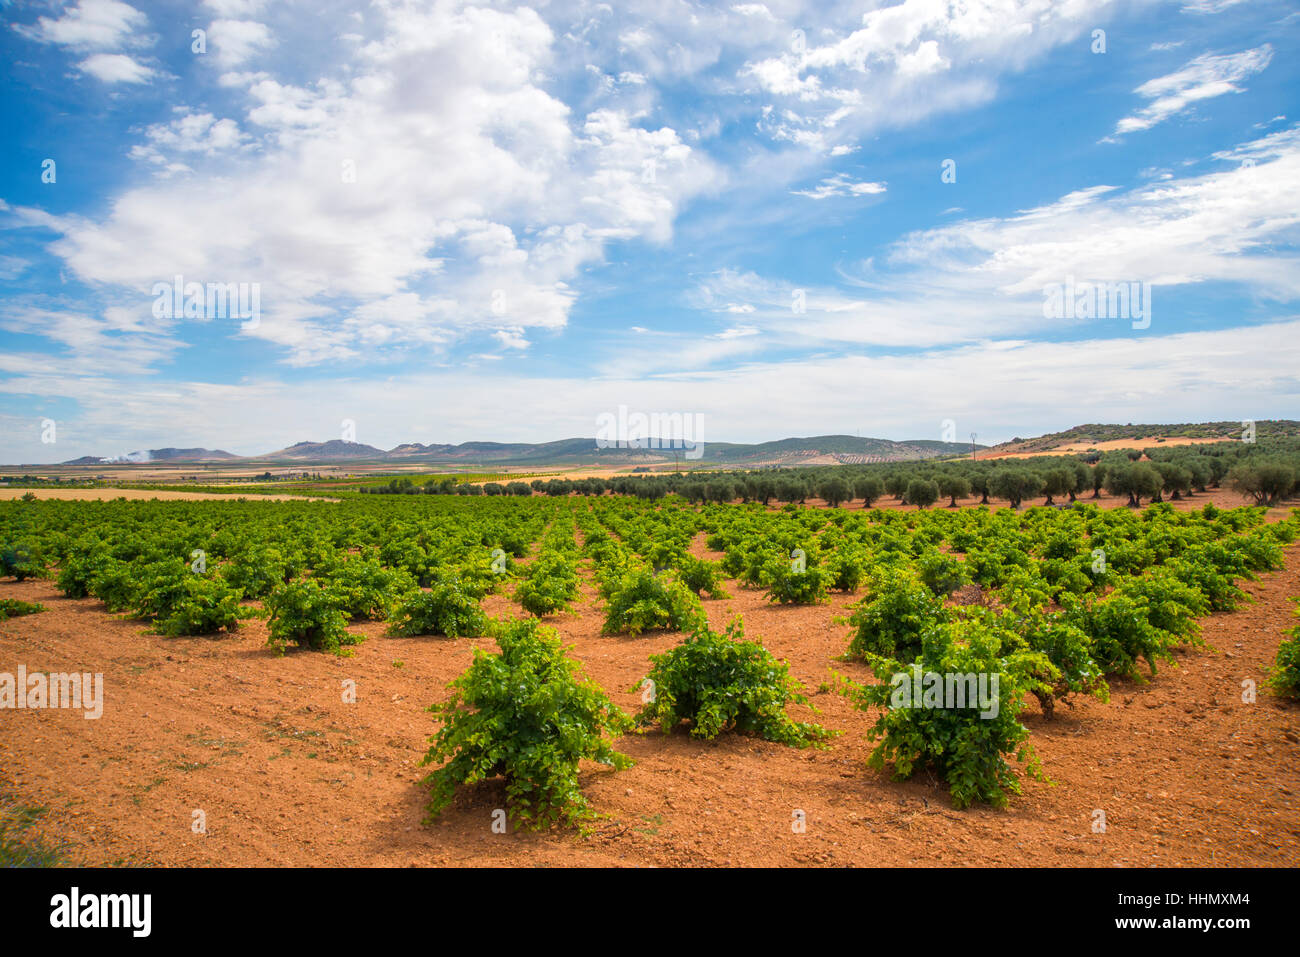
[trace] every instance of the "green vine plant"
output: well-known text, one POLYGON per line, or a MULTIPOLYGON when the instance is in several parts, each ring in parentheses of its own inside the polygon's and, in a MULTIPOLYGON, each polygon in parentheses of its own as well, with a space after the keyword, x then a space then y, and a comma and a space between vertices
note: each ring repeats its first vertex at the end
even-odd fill
POLYGON ((631 766, 631 759, 615 750, 610 739, 633 728, 632 719, 613 704, 598 686, 582 677, 580 664, 568 657, 554 629, 540 625, 535 617, 505 623, 497 639, 499 654, 476 649, 470 667, 451 683, 451 698, 427 709, 442 722, 421 765, 440 765, 422 781, 429 790, 428 820, 436 819, 453 801, 457 788, 500 776, 505 783, 508 818, 517 826, 535 831, 566 824, 585 830, 596 815, 580 789, 579 764, 584 759, 622 770, 631 766))
POLYGON ((727 732, 756 735, 766 740, 802 748, 819 743, 837 734, 816 724, 796 722, 784 710, 790 703, 809 704, 798 683, 789 675, 788 665, 774 657, 761 643, 743 640, 743 621, 737 615, 721 634, 702 624, 679 645, 664 653, 650 656, 652 668, 640 687, 646 702, 637 717, 638 725, 657 723, 668 734, 683 722, 691 724, 690 736, 709 740, 727 732))
POLYGON ((1004 655, 999 637, 977 620, 937 625, 924 632, 920 656, 911 666, 878 658, 874 670, 881 683, 859 685, 852 693, 862 710, 884 709, 868 734, 876 743, 867 765, 879 771, 891 766, 895 779, 906 780, 922 768, 931 767, 948 783, 952 804, 959 809, 981 802, 1005 808, 1011 795, 1021 793, 1020 781, 1007 756, 1025 764, 1027 776, 1046 781, 1025 725, 1019 720, 1028 693, 1052 689, 1040 676, 1053 675, 1056 669, 1042 653, 1019 650, 1004 655), (976 700, 948 699, 947 680, 955 677, 954 688, 971 675, 984 683, 976 700))
MULTIPOLYGON (((1280 696, 1300 699, 1300 623, 1285 632, 1289 637, 1280 644, 1268 682, 1273 691, 1280 696)), ((1300 604, 1300 597, 1291 600, 1300 604)), ((1300 618, 1300 606, 1295 613, 1300 618)))

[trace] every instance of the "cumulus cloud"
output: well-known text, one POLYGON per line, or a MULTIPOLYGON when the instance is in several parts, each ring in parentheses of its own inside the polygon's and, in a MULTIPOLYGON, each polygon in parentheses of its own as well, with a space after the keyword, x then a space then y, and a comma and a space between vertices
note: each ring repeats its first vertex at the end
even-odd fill
POLYGON ((150 126, 133 155, 166 171, 191 171, 121 193, 103 218, 58 217, 47 221, 63 235, 52 247, 79 278, 136 295, 178 274, 200 282, 259 282, 263 321, 239 334, 268 340, 292 364, 384 357, 404 348, 438 346, 478 329, 561 328, 576 297, 570 283, 586 265, 600 261, 607 242, 639 238, 666 243, 681 203, 714 183, 717 171, 667 126, 644 125, 624 109, 602 108, 578 115, 536 82, 555 56, 553 31, 534 11, 395 4, 381 7, 382 26, 337 73, 305 85, 261 72, 233 78, 229 88, 243 97, 243 115, 219 119, 207 111, 186 109, 170 122, 150 126), (185 209, 186 242, 175 242, 176 209, 185 209))
POLYGON ((778 100, 788 99, 800 105, 774 113, 764 127, 774 138, 822 151, 835 148, 844 137, 891 125, 903 125, 934 114, 968 107, 988 100, 995 94, 997 74, 1014 72, 1091 28, 1116 4, 1110 0, 1093 3, 1060 3, 1053 0, 969 0, 960 4, 917 0, 907 0, 865 11, 858 28, 845 32, 837 23, 800 31, 793 42, 783 36, 783 50, 749 60, 739 73, 778 100))
POLYGON ((137 84, 146 82, 155 75, 155 71, 126 54, 96 53, 78 62, 78 69, 106 83, 120 83, 137 84))
POLYGON ((21 34, 38 42, 61 45, 77 51, 112 50, 134 42, 144 42, 134 35, 147 24, 147 17, 142 12, 119 0, 80 0, 75 4, 66 8, 58 18, 40 16, 34 25, 14 24, 14 29, 21 34))
POLYGON ((218 19, 208 27, 208 37, 214 49, 216 65, 224 69, 239 66, 277 44, 269 28, 264 23, 247 20, 218 19))

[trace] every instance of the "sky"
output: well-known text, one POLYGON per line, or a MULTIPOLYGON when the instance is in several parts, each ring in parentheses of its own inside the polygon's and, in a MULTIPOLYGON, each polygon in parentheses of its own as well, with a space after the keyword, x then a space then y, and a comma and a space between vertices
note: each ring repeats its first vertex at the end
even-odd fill
POLYGON ((388 449, 402 442, 539 441, 596 434, 598 420, 619 411, 689 415, 705 444, 831 434, 991 443, 1091 422, 1148 423, 1300 418, 1300 9, 1286 0, 944 0, 697 3, 674 1, 498 3, 268 0, 0 2, 0 133, 0 462, 41 463, 174 445, 257 454, 305 440, 350 439, 388 449))

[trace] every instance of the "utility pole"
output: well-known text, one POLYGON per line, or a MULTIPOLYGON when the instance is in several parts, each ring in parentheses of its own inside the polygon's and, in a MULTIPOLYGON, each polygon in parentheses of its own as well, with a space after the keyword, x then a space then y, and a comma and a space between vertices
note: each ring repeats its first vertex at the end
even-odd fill
POLYGON ((977 437, 977 433, 972 432, 970 437, 972 444, 972 460, 974 461, 976 458, 976 452, 975 441, 977 437))

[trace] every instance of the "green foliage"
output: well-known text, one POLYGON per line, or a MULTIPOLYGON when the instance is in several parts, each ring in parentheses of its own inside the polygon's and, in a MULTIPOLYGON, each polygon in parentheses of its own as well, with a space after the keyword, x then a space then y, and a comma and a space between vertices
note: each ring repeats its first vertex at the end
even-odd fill
POLYGON ((650 656, 652 667, 648 676, 653 700, 647 702, 638 716, 639 724, 658 723, 666 734, 683 721, 691 722, 690 736, 709 739, 729 731, 756 735, 767 740, 802 748, 830 737, 833 733, 815 724, 795 722, 784 711, 790 703, 808 704, 797 683, 789 676, 788 665, 776 659, 761 643, 743 640, 742 620, 737 616, 722 635, 701 624, 694 633, 668 652, 650 656))
POLYGON ((1068 701, 1069 696, 1076 694, 1090 694, 1104 701, 1109 700, 1109 690, 1100 668, 1092 657, 1091 643, 1088 635, 1061 615, 1040 613, 1027 616, 1018 623, 1018 631, 1027 649, 1043 654, 1054 668, 1056 673, 1041 673, 1037 675, 1046 686, 1033 689, 1046 717, 1053 717, 1055 700, 1068 701))
POLYGON ((528 576, 517 588, 515 597, 526 610, 538 617, 568 610, 579 594, 579 582, 575 564, 563 554, 554 552, 541 555, 529 568, 528 576))
POLYGON ((20 582, 29 578, 44 578, 47 573, 45 565, 40 556, 40 551, 34 543, 22 540, 7 543, 0 547, 0 577, 13 577, 20 582))
POLYGON ((275 587, 292 579, 300 569, 297 565, 280 550, 271 546, 258 546, 239 556, 221 568, 221 573, 231 586, 240 589, 248 598, 264 599, 275 587))
POLYGON ((361 642, 363 637, 347 631, 347 617, 341 608, 338 598, 314 579, 289 582, 275 589, 266 599, 266 608, 271 612, 268 643, 283 651, 285 644, 291 642, 303 647, 344 655, 350 653, 347 647, 361 642))
POLYGON ((678 561, 678 571, 682 582, 693 592, 701 596, 708 594, 710 598, 721 599, 729 597, 722 585, 722 573, 718 563, 686 555, 678 561))
POLYGON ((872 662, 880 658, 905 662, 911 662, 921 651, 923 633, 950 618, 950 614, 931 589, 916 579, 904 574, 889 574, 875 584, 861 602, 856 605, 848 623, 855 629, 847 651, 849 657, 872 662))
POLYGON ((913 479, 908 483, 906 491, 906 502, 919 508, 923 509, 935 503, 939 496, 939 488, 935 482, 923 479, 913 479))
POLYGON ((1172 646, 1184 641, 1194 644, 1201 644, 1196 618, 1210 612, 1210 602, 1199 589, 1182 581, 1165 569, 1160 568, 1124 584, 1115 592, 1137 600, 1145 609, 1148 620, 1154 627, 1167 635, 1167 644, 1172 646))
POLYGON ((938 597, 945 598, 968 582, 968 579, 964 563, 933 548, 927 548, 921 555, 917 562, 917 573, 921 581, 938 597))
POLYGON ((373 558, 354 557, 337 564, 321 577, 338 608, 349 618, 382 620, 396 596, 404 594, 416 587, 415 580, 405 571, 385 568, 373 558))
POLYGON ((473 590, 467 590, 457 576, 436 579, 428 591, 418 590, 409 593, 395 603, 389 617, 391 634, 404 636, 439 635, 450 637, 477 637, 488 633, 490 622, 473 590))
POLYGON ((769 601, 785 604, 819 604, 829 601, 828 588, 830 576, 824 567, 795 559, 787 559, 777 554, 767 558, 761 567, 759 581, 768 591, 766 596, 769 601))
POLYGON ((665 574, 656 575, 652 569, 641 566, 628 571, 617 579, 610 592, 606 619, 601 633, 606 635, 626 633, 634 636, 651 629, 692 630, 705 620, 703 608, 698 597, 683 584, 665 574))
MULTIPOLYGON (((1294 698, 1300 698, 1300 624, 1285 632, 1289 637, 1281 642, 1268 681, 1269 686, 1279 695, 1294 698)), ((1300 616, 1300 608, 1296 609, 1295 615, 1300 616)), ((1295 602, 1300 603, 1300 598, 1292 598, 1295 602)))
POLYGON ((38 603, 31 603, 16 599, 5 598, 0 600, 0 621, 4 621, 10 618, 24 616, 39 613, 46 610, 45 606, 38 603))
POLYGON ((1020 782, 1007 756, 1026 763, 1029 776, 1043 777, 1037 757, 1028 742, 1029 731, 1019 720, 1026 694, 1043 686, 1036 676, 1053 670, 1042 654, 1021 650, 1002 655, 1000 638, 976 621, 930 628, 924 636, 919 661, 909 670, 898 670, 896 662, 878 661, 875 670, 880 683, 861 686, 856 697, 862 709, 885 708, 869 733, 876 744, 867 764, 880 771, 890 764, 897 779, 907 779, 923 767, 931 767, 948 782, 953 805, 959 809, 980 801, 1003 808, 1010 794, 1020 793, 1020 782), (950 676, 974 676, 976 685, 982 675, 991 702, 946 700, 942 692, 950 676), (936 697, 926 691, 937 683, 941 693, 936 697), (921 683, 920 701, 913 693, 915 681, 921 683))
POLYGON ((106 557, 94 570, 90 585, 90 594, 104 602, 109 611, 119 612, 128 610, 135 604, 140 588, 135 569, 128 563, 106 557))
POLYGON ((856 592, 867 578, 868 570, 868 559, 861 549, 846 546, 835 549, 825 560, 823 566, 829 579, 828 588, 845 592, 856 592))
POLYGON ((427 709, 443 722, 421 764, 442 764, 423 780, 430 791, 428 818, 435 818, 452 802, 457 786, 472 785, 497 775, 504 777, 509 817, 519 826, 539 830, 557 823, 580 824, 594 815, 579 786, 579 761, 586 759, 624 770, 632 762, 615 750, 607 738, 630 729, 633 722, 594 684, 581 678, 581 666, 567 657, 555 632, 531 618, 508 623, 497 639, 501 653, 489 653, 476 648, 471 666, 451 684, 451 698, 427 709))
POLYGON ((1138 669, 1139 659, 1146 662, 1152 676, 1156 674, 1158 661, 1173 661, 1169 649, 1169 636, 1151 624, 1146 604, 1118 592, 1100 602, 1088 597, 1080 599, 1067 595, 1061 596, 1066 620, 1089 636, 1094 660, 1105 675, 1117 675, 1139 681, 1144 680, 1138 669))
POLYGON ((191 574, 181 580, 179 593, 169 593, 168 607, 158 612, 155 628, 160 634, 175 636, 209 634, 222 630, 230 632, 236 629, 240 620, 254 616, 254 612, 244 609, 241 604, 242 592, 238 589, 233 589, 223 580, 214 576, 191 574))

